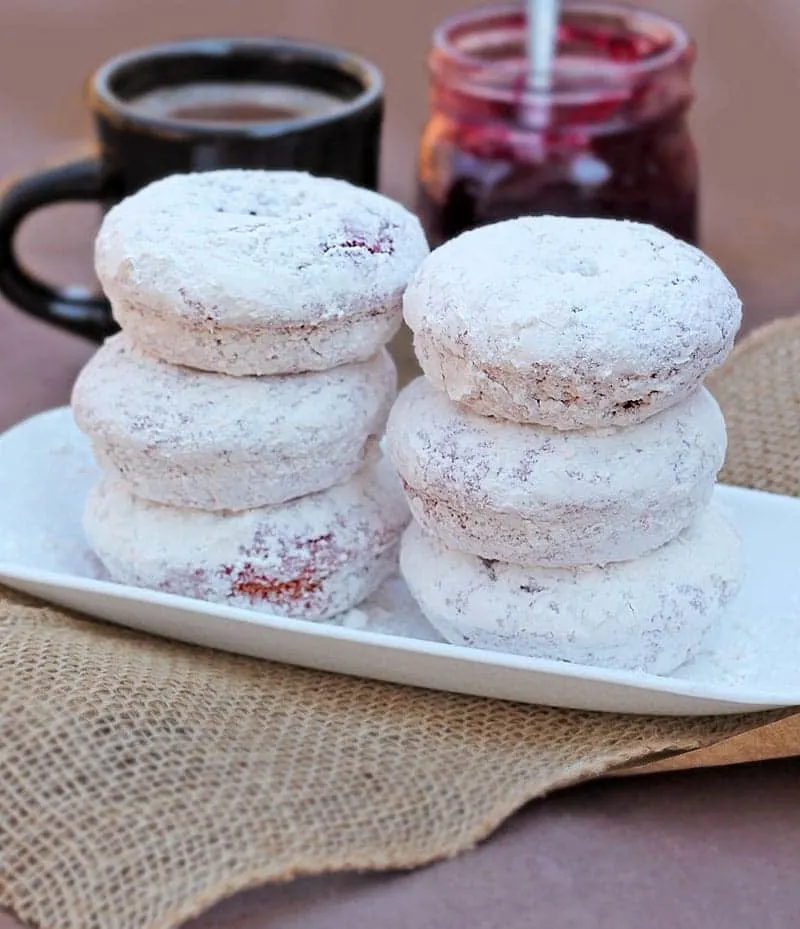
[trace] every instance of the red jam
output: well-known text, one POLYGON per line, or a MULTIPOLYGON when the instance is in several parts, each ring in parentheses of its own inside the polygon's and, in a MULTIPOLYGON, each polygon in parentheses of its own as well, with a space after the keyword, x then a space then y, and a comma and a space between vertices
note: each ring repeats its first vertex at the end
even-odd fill
POLYGON ((697 160, 685 118, 692 99, 691 72, 695 51, 680 26, 660 16, 612 3, 567 1, 563 6, 552 86, 544 93, 528 89, 524 11, 518 7, 484 9, 451 18, 436 30, 431 58, 431 115, 422 137, 419 158, 419 211, 433 246, 470 228, 526 214, 549 214, 631 219, 656 225, 686 241, 697 241, 697 160))

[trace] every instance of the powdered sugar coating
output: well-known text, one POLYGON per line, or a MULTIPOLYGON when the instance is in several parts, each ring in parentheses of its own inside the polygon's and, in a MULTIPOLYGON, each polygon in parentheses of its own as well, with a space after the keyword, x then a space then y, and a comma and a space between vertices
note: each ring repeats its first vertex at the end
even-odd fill
POLYGON ((596 666, 669 674, 692 656, 703 637, 741 587, 743 568, 742 546, 737 533, 721 510, 713 504, 680 537, 641 559, 600 567, 555 568, 514 566, 468 555, 447 548, 413 522, 403 537, 400 559, 402 574, 428 620, 450 643, 596 666))
POLYGON ((279 328, 264 326, 222 328, 215 323, 190 323, 183 319, 153 316, 147 307, 129 303, 123 311, 115 304, 115 316, 131 339, 141 350, 170 363, 233 376, 266 376, 321 371, 337 366, 367 360, 393 337, 400 325, 400 314, 395 304, 376 307, 341 322, 326 322, 313 326, 279 328))
POLYGON ((96 241, 94 266, 118 321, 138 347, 168 362, 235 375, 291 373, 327 368, 371 357, 391 338, 401 323, 401 295, 411 275, 429 250, 418 219, 400 205, 376 193, 340 181, 287 171, 226 170, 173 176, 150 184, 112 209, 105 217, 96 241))
POLYGON ((327 371, 285 376, 235 378, 166 364, 133 349, 124 333, 108 340, 85 367, 74 386, 72 404, 77 426, 90 438, 99 466, 122 480, 128 490, 148 500, 176 506, 216 510, 240 510, 279 503, 332 486, 351 477, 376 447, 396 392, 397 376, 393 361, 385 350, 366 362, 336 367, 327 371))
POLYGON ((515 219, 467 232, 434 251, 421 265, 405 293, 404 312, 423 371, 453 399, 482 414, 565 429, 635 424, 679 401, 728 356, 741 320, 741 304, 732 285, 713 261, 697 249, 653 227, 632 222, 544 216, 515 219))
POLYGON ((599 431, 567 432, 478 416, 458 407, 422 377, 403 389, 390 415, 386 439, 388 452, 403 481, 414 518, 449 547, 488 558, 520 564, 562 565, 601 564, 639 557, 677 536, 709 501, 726 452, 725 420, 710 392, 700 387, 682 402, 637 425, 599 431))
POLYGON ((89 494, 83 524, 90 544, 115 582, 286 616, 314 620, 326 619, 354 606, 370 594, 396 570, 398 542, 409 515, 397 479, 388 463, 382 459, 368 465, 347 483, 285 504, 237 513, 215 513, 161 506, 133 496, 118 482, 104 478, 89 494))

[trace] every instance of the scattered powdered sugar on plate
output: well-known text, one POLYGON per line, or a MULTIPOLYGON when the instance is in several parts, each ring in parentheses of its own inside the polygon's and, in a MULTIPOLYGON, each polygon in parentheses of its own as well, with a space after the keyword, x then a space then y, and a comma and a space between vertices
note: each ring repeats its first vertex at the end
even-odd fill
POLYGON ((47 571, 105 580, 105 570, 87 545, 81 526, 83 505, 89 490, 99 474, 87 443, 73 425, 68 410, 55 410, 14 427, 3 436, 0 457, 0 482, 6 491, 0 498, 0 562, 27 565, 47 571))
POLYGON ((356 608, 350 610, 331 621, 335 625, 350 629, 396 635, 413 638, 440 642, 444 641, 422 614, 404 582, 399 576, 396 575, 386 581, 375 593, 356 608))
POLYGON ((708 634, 699 652, 671 676, 686 680, 701 680, 732 687, 743 686, 772 691, 797 688, 800 677, 799 651, 796 633, 800 630, 800 597, 795 597, 790 610, 770 618, 769 629, 785 629, 788 639, 772 634, 758 635, 758 629, 753 623, 753 615, 745 610, 742 601, 735 602, 722 619, 708 634))
POLYGON ((706 636, 697 654, 672 673, 673 677, 689 680, 703 680, 733 687, 758 680, 758 670, 754 655, 756 644, 752 629, 741 612, 740 605, 734 602, 706 636))

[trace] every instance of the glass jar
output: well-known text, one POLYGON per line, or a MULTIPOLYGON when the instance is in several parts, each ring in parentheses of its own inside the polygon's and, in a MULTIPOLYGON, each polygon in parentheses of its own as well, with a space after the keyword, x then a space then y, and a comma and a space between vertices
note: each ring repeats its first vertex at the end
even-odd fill
POLYGON ((697 240, 697 160, 686 119, 692 97, 691 72, 695 56, 693 44, 679 25, 654 13, 612 3, 568 0, 563 2, 551 88, 543 92, 528 87, 524 7, 515 6, 480 9, 451 17, 435 30, 430 58, 430 117, 422 136, 419 155, 419 212, 433 246, 470 228, 526 214, 549 214, 630 219, 653 224, 691 243, 697 240))

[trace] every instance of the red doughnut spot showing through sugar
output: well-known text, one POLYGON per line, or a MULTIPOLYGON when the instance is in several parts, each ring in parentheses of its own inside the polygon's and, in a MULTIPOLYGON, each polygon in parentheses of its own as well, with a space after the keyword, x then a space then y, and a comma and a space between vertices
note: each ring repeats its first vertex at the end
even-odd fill
MULTIPOLYGON (((235 573, 234 565, 224 565, 220 571, 225 577, 233 577, 231 591, 255 599, 270 602, 300 601, 318 592, 323 581, 330 575, 324 563, 332 553, 333 533, 327 533, 317 537, 294 540, 293 549, 297 552, 307 553, 311 559, 311 563, 300 566, 297 576, 288 578, 277 578, 257 571, 252 562, 248 561, 235 573)), ((291 569, 292 561, 300 561, 296 554, 289 552, 284 560, 285 567, 291 569)), ((263 547, 263 540, 256 538, 254 546, 243 554, 253 556, 254 551, 263 547)))
POLYGON ((238 593, 255 598, 268 601, 299 601, 317 592, 321 586, 323 577, 314 575, 313 569, 309 567, 300 576, 285 580, 280 580, 256 572, 254 566, 247 562, 239 572, 233 584, 233 590, 238 593))

